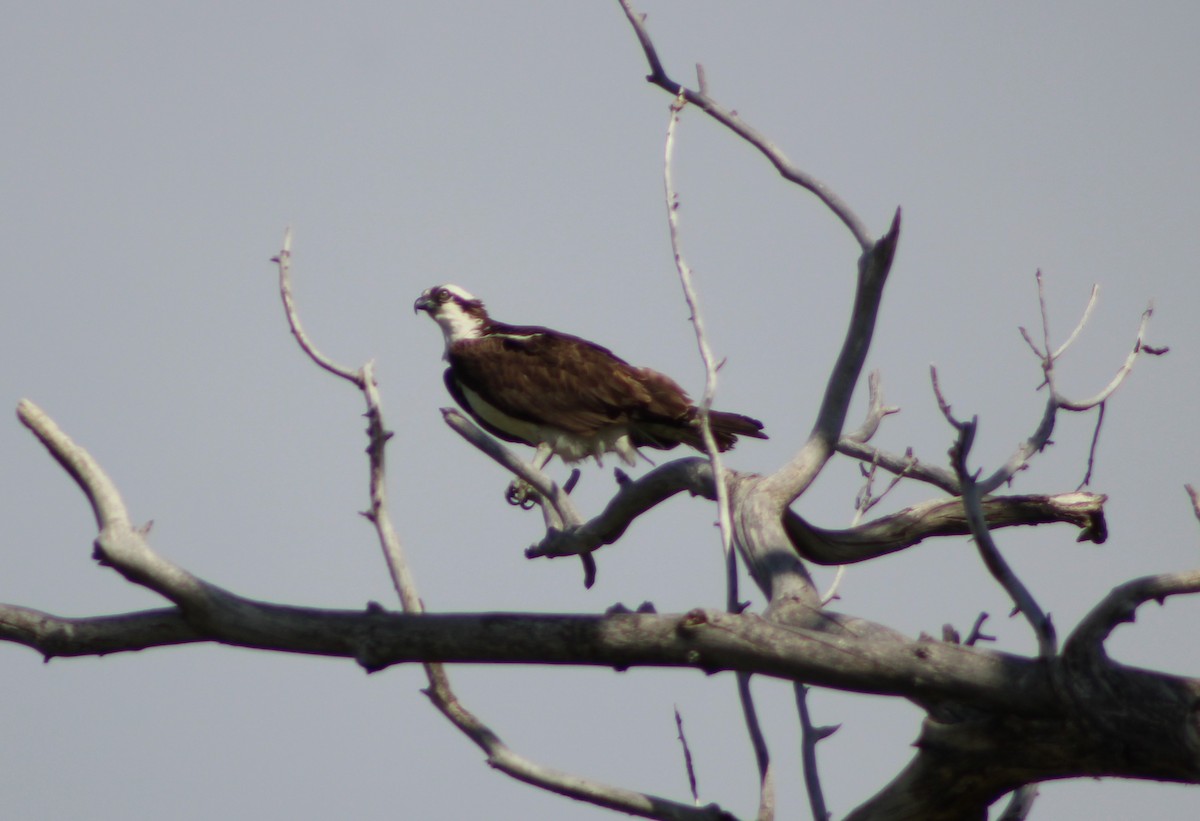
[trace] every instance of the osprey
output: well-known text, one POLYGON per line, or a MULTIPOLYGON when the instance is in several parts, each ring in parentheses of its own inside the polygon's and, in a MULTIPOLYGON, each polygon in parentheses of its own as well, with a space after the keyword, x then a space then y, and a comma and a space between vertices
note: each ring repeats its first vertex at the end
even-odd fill
MULTIPOLYGON (((554 454, 569 463, 614 452, 629 466, 636 465, 640 447, 668 450, 682 443, 703 452, 704 447, 697 409, 677 382, 651 369, 634 367, 598 344, 544 327, 506 325, 490 318, 482 302, 457 285, 442 285, 426 289, 414 303, 414 311, 426 311, 441 328, 445 341, 445 384, 455 401, 485 429, 505 441, 523 443, 537 448, 532 464, 540 470, 554 454)), ((759 421, 743 415, 712 411, 708 418, 719 451, 731 449, 739 435, 766 439, 759 421)))

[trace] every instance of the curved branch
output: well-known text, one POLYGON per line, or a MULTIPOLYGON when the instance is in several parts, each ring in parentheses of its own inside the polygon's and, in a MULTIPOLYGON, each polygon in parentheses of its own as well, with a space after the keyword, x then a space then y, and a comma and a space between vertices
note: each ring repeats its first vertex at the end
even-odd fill
MULTIPOLYGON (((959 498, 928 501, 848 529, 827 529, 814 526, 790 509, 784 511, 783 526, 789 540, 800 557, 820 565, 838 565, 862 562, 911 547, 929 538, 967 535, 971 532, 959 498)), ((714 499, 711 467, 703 457, 686 457, 660 466, 641 477, 624 483, 599 515, 575 528, 548 533, 542 541, 526 550, 527 558, 553 558, 589 552, 616 542, 639 516, 682 491, 714 499)), ((988 528, 1066 523, 1081 529, 1076 540, 1103 544, 1108 537, 1104 507, 1106 495, 1078 491, 1064 494, 985 497, 982 503, 988 528)))
MULTIPOLYGON (((791 511, 785 515, 784 526, 798 553, 807 560, 820 565, 844 565, 870 560, 914 546, 929 538, 968 535, 972 532, 960 498, 928 501, 846 530, 827 530, 812 525, 791 511)), ((1076 541, 1103 543, 1108 536, 1103 507, 1107 497, 1100 494, 1076 492, 1049 496, 1037 495, 989 497, 982 500, 983 512, 988 529, 1058 523, 1069 523, 1081 529, 1076 541)))
POLYGON ((899 208, 887 233, 860 257, 858 280, 850 322, 839 356, 828 379, 817 419, 806 443, 791 461, 763 483, 762 491, 772 496, 781 508, 795 500, 809 486, 832 455, 841 435, 850 402, 870 346, 885 284, 895 255, 901 224, 901 213, 899 208))
POLYGON ((90 502, 96 517, 99 532, 95 542, 95 556, 101 563, 111 565, 129 581, 147 587, 178 605, 190 620, 205 618, 222 607, 230 608, 236 596, 198 578, 154 553, 145 539, 150 527, 134 528, 124 502, 112 481, 90 454, 65 434, 43 410, 29 400, 22 400, 18 406, 18 417, 76 482, 90 502))
POLYGON ((1052 394, 1048 399, 1037 429, 1026 441, 1020 444, 1016 450, 1002 466, 985 479, 977 481, 980 493, 985 495, 994 492, 1002 485, 1010 481, 1016 473, 1026 468, 1030 459, 1049 444, 1056 422, 1059 405, 1052 394))
POLYGON ((17 415, 20 422, 29 429, 76 483, 87 498, 91 506, 98 529, 103 530, 110 528, 131 529, 130 519, 123 500, 114 483, 85 449, 76 445, 39 406, 27 399, 22 399, 17 405, 17 415))
POLYGON ((315 364, 336 376, 351 382, 361 390, 365 388, 365 379, 361 370, 355 370, 339 365, 321 353, 310 340, 301 325, 292 294, 290 279, 292 232, 290 227, 285 230, 282 248, 279 254, 271 259, 278 265, 280 291, 290 329, 298 344, 315 364))
POLYGON ((1063 409, 1076 412, 1086 411, 1106 401, 1123 382, 1130 372, 1139 353, 1145 352, 1152 355, 1161 355, 1167 352, 1167 348, 1154 348, 1145 344, 1144 338, 1148 323, 1153 313, 1153 308, 1149 307, 1143 312, 1133 347, 1126 359, 1108 385, 1095 395, 1087 399, 1075 401, 1068 399, 1055 391, 1056 400, 1063 409))
POLYGON ((630 0, 619 0, 645 54, 650 70, 647 80, 665 90, 674 97, 682 97, 689 103, 695 105, 760 151, 784 178, 800 186, 816 196, 850 231, 864 252, 869 251, 874 243, 865 224, 838 195, 811 175, 792 164, 778 147, 763 135, 743 122, 736 113, 725 108, 709 97, 704 89, 697 91, 686 88, 668 77, 645 25, 645 16, 636 12, 632 7, 630 0))
MULTIPOLYGON (((488 435, 454 408, 441 408, 444 420, 452 429, 503 467, 534 488, 544 517, 547 536, 543 541, 553 540, 557 534, 574 532, 584 522, 568 493, 539 469, 521 459, 498 440, 488 435)), ((584 582, 586 589, 593 586, 596 575, 595 559, 586 551, 571 551, 579 554, 584 568, 584 582)))
POLYGON ((1190 499, 1193 512, 1198 521, 1200 519, 1200 493, 1198 493, 1194 486, 1190 484, 1185 484, 1185 489, 1190 499))
POLYGON ((841 440, 857 443, 866 443, 874 436, 883 419, 887 416, 899 412, 901 408, 885 405, 881 385, 881 374, 877 369, 868 374, 868 411, 863 423, 859 428, 849 433, 844 433, 839 440, 839 448, 841 440))
POLYGON ((1144 603, 1153 600, 1161 605, 1168 596, 1200 593, 1200 570, 1187 571, 1142 577, 1117 586, 1082 619, 1065 643, 1064 656, 1104 658, 1103 645, 1113 630, 1122 623, 1133 623, 1136 611, 1144 603))
POLYGON ((616 542, 634 520, 657 505, 683 491, 710 499, 716 498, 710 463, 704 457, 692 456, 672 461, 657 467, 637 479, 623 482, 603 511, 592 519, 575 527, 549 531, 543 540, 527 549, 527 558, 547 557, 552 558, 586 553, 616 542))
POLYGON ((1038 642, 1040 655, 1044 658, 1052 657, 1057 652, 1057 641, 1052 622, 1041 608, 1028 589, 1004 559, 991 536, 982 507, 982 490, 976 479, 967 469, 967 460, 976 434, 978 419, 974 418, 969 422, 960 422, 954 417, 936 385, 936 372, 934 370, 936 391, 939 404, 947 420, 958 432, 957 441, 950 451, 950 456, 962 488, 962 501, 973 538, 981 558, 988 570, 1009 595, 1015 606, 1031 625, 1038 642))
POLYGON ((1061 357, 1070 347, 1078 337, 1089 320, 1092 313, 1097 302, 1099 286, 1094 283, 1091 292, 1083 313, 1078 323, 1073 331, 1059 348, 1053 352, 1052 357, 1055 360, 1061 357))

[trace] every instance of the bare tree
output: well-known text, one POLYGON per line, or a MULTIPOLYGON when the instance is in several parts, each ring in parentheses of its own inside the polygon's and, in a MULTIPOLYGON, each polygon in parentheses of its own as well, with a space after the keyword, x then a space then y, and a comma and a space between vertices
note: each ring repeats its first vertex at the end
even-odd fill
MULTIPOLYGON (((836 728, 814 726, 805 697, 810 685, 909 700, 926 712, 912 761, 893 781, 846 816, 850 819, 985 819, 989 805, 1012 792, 1004 818, 1024 818, 1042 780, 1100 776, 1200 783, 1200 680, 1120 665, 1107 656, 1104 641, 1144 603, 1200 591, 1200 571, 1148 576, 1115 588, 1061 641, 1049 616, 1006 562, 991 533, 1002 528, 1052 523, 1074 525, 1079 541, 1106 541, 1105 496, 1077 489, 1055 495, 1006 495, 999 492, 1047 446, 1062 413, 1096 412, 1089 477, 1107 401, 1140 355, 1166 352, 1145 342, 1150 309, 1143 314, 1128 356, 1108 386, 1079 401, 1059 391, 1055 367, 1091 313, 1061 342, 1052 337, 1039 273, 1041 329, 1023 333, 1043 375, 1047 404, 1037 427, 1004 464, 987 473, 967 467, 978 420, 959 420, 933 371, 931 387, 947 420, 950 466, 877 448, 870 441, 889 413, 877 375, 870 376, 870 411, 858 430, 846 431, 850 400, 860 381, 901 230, 900 212, 878 237, 838 195, 785 157, 770 141, 710 96, 701 71, 694 90, 672 80, 658 56, 642 17, 620 0, 650 68, 648 80, 672 96, 665 159, 668 230, 708 376, 701 410, 708 411, 719 368, 709 349, 676 222, 670 156, 679 115, 687 107, 698 109, 759 151, 784 177, 821 200, 859 245, 854 306, 840 354, 831 366, 814 426, 799 452, 769 476, 725 469, 709 437, 709 454, 667 462, 637 479, 625 478, 603 511, 585 517, 569 493, 453 410, 444 411, 450 427, 536 490, 546 535, 526 552, 530 558, 581 557, 590 581, 598 552, 619 540, 633 520, 682 491, 717 501, 730 571, 727 607, 670 614, 625 611, 585 616, 534 614, 439 614, 425 611, 390 514, 385 488, 387 430, 372 364, 348 369, 323 355, 301 326, 290 288, 290 235, 277 258, 284 309, 298 344, 314 363, 362 392, 366 408, 371 501, 365 515, 374 527, 403 610, 334 611, 266 603, 235 595, 164 559, 148 545, 149 527, 135 526, 115 485, 95 459, 31 401, 19 404, 18 417, 84 492, 96 518, 95 556, 102 564, 168 600, 162 609, 83 619, 64 618, 13 605, 0 605, 0 638, 36 649, 46 657, 95 655, 196 642, 215 642, 264 650, 351 658, 369 672, 413 661, 424 665, 431 702, 486 754, 489 764, 515 778, 574 799, 651 819, 732 818, 722 807, 649 795, 555 770, 516 752, 455 696, 444 664, 461 662, 683 667, 705 672, 735 671, 760 773, 759 819, 774 818, 773 769, 748 688, 751 674, 793 681, 804 737, 804 765, 813 818, 827 819, 817 768, 817 744, 836 728), (941 638, 910 638, 880 624, 830 610, 804 564, 840 566, 873 560, 932 538, 967 535, 1038 641, 1035 658, 983 648, 982 616, 965 639, 948 627, 941 638), (879 472, 934 488, 937 498, 842 530, 817 529, 791 509, 836 454, 861 462, 867 481, 857 506, 862 519, 879 499, 871 485, 879 472), (741 560, 769 603, 760 613, 745 610, 736 591, 735 556, 741 560)), ((682 720, 679 737, 689 758, 682 720)))

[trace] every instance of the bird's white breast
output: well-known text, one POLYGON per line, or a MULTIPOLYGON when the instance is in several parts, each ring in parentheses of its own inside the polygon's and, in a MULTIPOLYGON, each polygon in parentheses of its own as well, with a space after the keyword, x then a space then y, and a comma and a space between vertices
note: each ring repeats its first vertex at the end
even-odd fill
POLYGON ((593 457, 599 462, 604 453, 615 452, 630 466, 636 465, 638 454, 629 439, 627 426, 612 426, 599 431, 595 436, 587 437, 571 433, 555 427, 515 418, 494 407, 474 391, 460 383, 459 387, 471 410, 489 424, 535 446, 541 443, 546 443, 563 462, 570 463, 593 457))

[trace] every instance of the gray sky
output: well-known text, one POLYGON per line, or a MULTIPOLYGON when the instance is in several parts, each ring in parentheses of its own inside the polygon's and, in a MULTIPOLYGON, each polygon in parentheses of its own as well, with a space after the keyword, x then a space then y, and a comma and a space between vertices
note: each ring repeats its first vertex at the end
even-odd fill
MULTIPOLYGON (((670 256, 660 188, 668 96, 644 82, 645 61, 617 3, 251 4, 9 4, 0 33, 3 298, 0 302, 0 386, 6 402, 35 399, 113 475, 136 518, 154 520, 153 546, 190 570, 246 596, 301 605, 351 607, 394 600, 372 533, 356 512, 366 505, 360 397, 308 364, 287 334, 270 263, 286 224, 295 227, 295 291, 309 331, 327 353, 350 365, 376 358, 393 439, 391 493, 421 592, 431 610, 595 611, 652 600, 662 612, 723 603, 715 513, 698 500, 673 499, 600 554, 597 586, 583 590, 577 562, 523 560, 541 519, 503 504, 504 474, 442 425, 441 335, 409 307, 421 288, 451 280, 484 298, 499 319, 568 329, 701 390, 702 374, 670 256)), ((877 442, 943 464, 951 438, 928 389, 932 361, 957 412, 982 418, 974 464, 993 468, 1037 425, 1040 371, 1016 327, 1038 328, 1034 270, 1046 273, 1052 334, 1064 339, 1097 282, 1101 299, 1089 328, 1060 366, 1063 388, 1079 397, 1099 390, 1126 355, 1146 303, 1157 306, 1149 337, 1171 355, 1141 362, 1109 407, 1092 487, 1109 495, 1110 542, 1080 546, 1067 526, 999 534, 998 543, 1064 633, 1117 582, 1200 564, 1200 532, 1181 485, 1200 481, 1196 433, 1200 232, 1200 117, 1195 3, 642 3, 663 59, 681 81, 703 61, 712 93, 848 200, 878 234, 900 204, 905 227, 869 366, 882 369, 887 398, 904 412, 887 420, 877 442)), ((421 696, 419 668, 365 676, 353 663, 196 646, 44 665, 27 649, 0 645, 7 697, 0 702, 0 795, 9 818, 598 818, 607 816, 494 774, 421 696)), ((758 154, 691 110, 679 125, 676 170, 686 244, 717 353, 726 358, 717 406, 761 417, 773 439, 742 444, 727 460, 738 469, 772 471, 805 436, 846 321, 857 255, 851 237, 809 196, 780 180, 758 154)), ((521 753, 590 776, 684 800, 687 788, 671 712, 683 711, 704 799, 750 814, 756 780, 730 677, 677 672, 470 668, 452 670, 460 696, 521 753)), ((0 428, 6 533, 0 599, 70 616, 159 607, 160 600, 91 562, 91 511, 68 478, 13 418, 0 428)), ((968 626, 982 609, 1005 651, 1031 653, 1035 645, 964 539, 929 544, 849 572, 837 608, 914 634, 968 626)), ((920 713, 895 701, 816 693, 816 721, 844 728, 819 748, 828 801, 837 818, 881 786, 909 759, 920 713)), ((1170 786, 1089 781, 1044 786, 1035 819, 1191 818, 1200 813, 1200 790, 1170 786)), ((1108 644, 1120 661, 1200 675, 1200 600, 1147 607, 1108 644)), ((1069 491, 1082 479, 1094 418, 1062 418, 1052 447, 1013 485, 1016 492, 1069 491)), ((755 680, 780 774, 781 817, 804 817, 790 688, 755 680)), ((858 468, 837 461, 796 507, 823 527, 848 523, 858 468)), ((613 489, 608 472, 587 467, 579 497, 594 511, 613 489)), ((890 510, 931 496, 914 484, 888 498, 890 510)))

